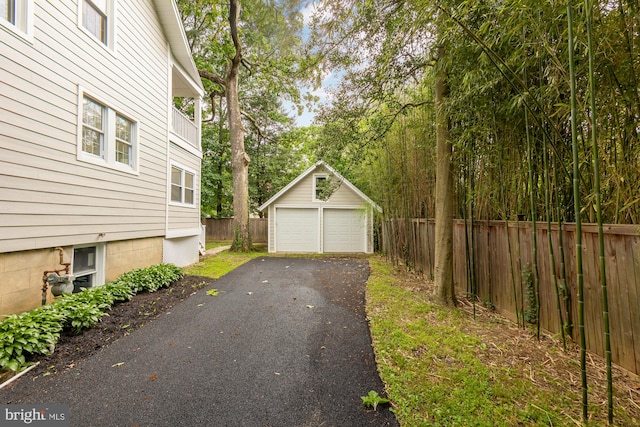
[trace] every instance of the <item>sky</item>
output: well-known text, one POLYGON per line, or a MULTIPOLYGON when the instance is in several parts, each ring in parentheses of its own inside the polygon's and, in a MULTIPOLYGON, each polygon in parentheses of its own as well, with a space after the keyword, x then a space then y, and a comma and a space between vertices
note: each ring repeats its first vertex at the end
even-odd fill
MULTIPOLYGON (((321 87, 313 90, 303 89, 301 93, 305 94, 310 92, 314 95, 319 98, 319 104, 326 102, 330 97, 329 89, 338 86, 340 79, 338 74, 331 72, 327 72, 323 77, 321 87)), ((301 127, 307 126, 311 125, 315 116, 314 112, 305 109, 302 115, 298 116, 293 105, 289 102, 285 102, 285 106, 294 116, 296 124, 301 127)), ((311 19, 314 8, 314 1, 308 1, 301 11, 303 16, 305 27, 303 31, 303 38, 305 33, 308 34, 308 30, 307 27, 311 19)))

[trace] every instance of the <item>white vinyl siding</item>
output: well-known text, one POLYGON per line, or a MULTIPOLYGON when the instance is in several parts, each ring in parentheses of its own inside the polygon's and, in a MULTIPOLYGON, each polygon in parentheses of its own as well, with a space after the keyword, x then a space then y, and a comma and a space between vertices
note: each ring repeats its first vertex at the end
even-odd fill
POLYGON ((34 35, 36 42, 32 45, 17 37, 5 37, 5 26, 0 26, 0 156, 2 163, 0 170, 0 252, 5 252, 93 242, 132 239, 165 235, 166 223, 168 105, 168 46, 151 0, 118 3, 119 49, 117 56, 101 47, 77 26, 77 2, 35 2, 38 30, 34 35), (96 101, 122 115, 134 124, 138 147, 133 157, 139 171, 138 175, 125 171, 131 167, 119 168, 78 161, 79 130, 82 126, 79 102, 79 87, 87 88, 96 101))

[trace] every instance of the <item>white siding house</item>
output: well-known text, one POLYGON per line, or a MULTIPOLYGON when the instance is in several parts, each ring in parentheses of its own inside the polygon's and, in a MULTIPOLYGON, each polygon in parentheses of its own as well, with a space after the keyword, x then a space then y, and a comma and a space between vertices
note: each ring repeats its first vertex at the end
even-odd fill
POLYGON ((5 280, 0 283, 0 315, 31 309, 41 303, 44 271, 65 270, 76 277, 76 286, 98 286, 133 268, 164 262, 186 265, 198 260, 200 173, 200 99, 204 90, 191 56, 174 0, 0 0, 0 187, 0 272, 5 280), (195 106, 192 119, 173 109, 173 98, 186 98, 195 106))
POLYGON ((259 209, 268 213, 268 252, 309 253, 373 253, 373 210, 381 211, 379 206, 331 167, 323 161, 319 161, 305 171, 266 202, 259 209), (323 186, 328 188, 323 191, 323 186))

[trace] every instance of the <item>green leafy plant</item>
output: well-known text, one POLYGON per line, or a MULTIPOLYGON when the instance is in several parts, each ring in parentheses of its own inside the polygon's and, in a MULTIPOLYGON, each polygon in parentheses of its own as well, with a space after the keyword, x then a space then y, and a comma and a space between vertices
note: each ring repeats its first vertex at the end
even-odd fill
POLYGON ((52 352, 62 330, 63 314, 51 306, 44 306, 19 315, 11 315, 0 324, 0 367, 15 371, 26 365, 28 356, 32 354, 48 354, 52 352))
POLYGON ((40 354, 45 355, 52 352, 63 329, 76 334, 97 324, 115 302, 130 300, 138 292, 144 291, 153 292, 160 288, 166 287, 183 276, 182 269, 170 264, 162 264, 154 266, 137 269, 124 274, 114 281, 103 286, 86 289, 76 294, 67 294, 59 298, 52 304, 37 308, 31 311, 17 315, 10 315, 0 323, 0 367, 16 371, 27 365, 31 356, 40 354))
POLYGON ((385 404, 389 403, 389 400, 380 396, 376 391, 372 390, 365 396, 361 396, 363 403, 366 407, 370 408, 372 407, 374 411, 377 410, 377 406, 381 404, 385 404))

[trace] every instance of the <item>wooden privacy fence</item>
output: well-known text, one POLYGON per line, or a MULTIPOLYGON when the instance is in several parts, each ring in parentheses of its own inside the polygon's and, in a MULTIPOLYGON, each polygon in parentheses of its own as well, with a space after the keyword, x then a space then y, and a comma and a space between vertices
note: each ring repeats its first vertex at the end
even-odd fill
MULTIPOLYGON (((470 224, 465 228, 464 220, 454 220, 454 280, 459 293, 470 291, 471 272, 475 272, 475 286, 478 297, 482 302, 493 305, 497 311, 515 321, 517 314, 529 308, 531 299, 527 295, 530 273, 534 271, 533 254, 533 228, 531 222, 475 221, 472 235, 470 224)), ((640 227, 636 225, 604 225, 606 271, 612 358, 614 363, 636 374, 640 374, 640 227)), ((553 224, 550 231, 555 269, 552 268, 547 226, 546 222, 536 222, 536 228, 540 305, 539 323, 542 328, 553 333, 561 333, 558 309, 556 282, 559 289, 562 315, 566 325, 568 313, 574 341, 578 342, 575 224, 563 224, 561 235, 557 224, 553 224), (564 283, 558 237, 562 238, 566 279, 564 283)), ((602 293, 600 278, 598 233, 596 224, 582 224, 583 254, 585 335, 588 351, 604 356, 602 293)), ((383 248, 410 263, 418 270, 428 275, 433 273, 434 237, 434 221, 422 219, 387 221, 383 227, 383 248)))
MULTIPOLYGON (((215 218, 202 218, 202 224, 206 226, 206 241, 233 241, 235 234, 233 222, 233 218, 223 218, 219 219, 215 218)), ((268 218, 250 218, 249 223, 250 235, 253 243, 267 243, 268 218)))

